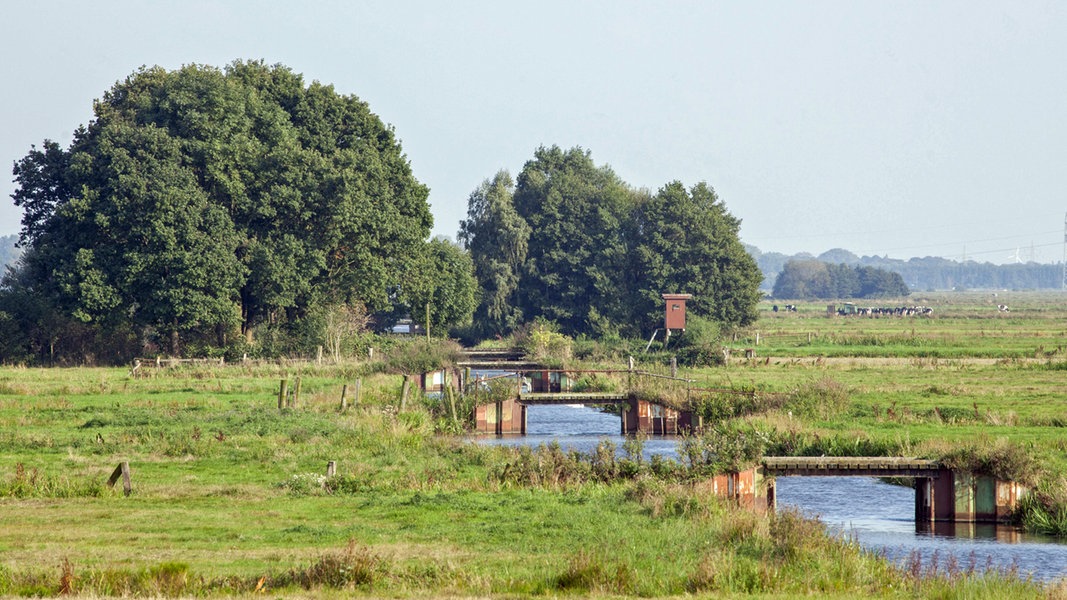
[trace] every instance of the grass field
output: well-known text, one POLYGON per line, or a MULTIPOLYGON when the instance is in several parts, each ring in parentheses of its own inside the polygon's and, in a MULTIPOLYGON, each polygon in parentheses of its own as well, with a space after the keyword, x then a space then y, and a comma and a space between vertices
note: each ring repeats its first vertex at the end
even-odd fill
MULTIPOLYGON (((340 366, 213 367, 161 370, 150 377, 131 378, 128 369, 0 369, 0 595, 170 596, 251 595, 332 597, 341 595, 550 597, 580 595, 615 596, 931 597, 944 598, 1062 597, 1063 588, 1045 588, 1007 575, 895 568, 844 540, 828 539, 818 525, 790 514, 768 517, 731 506, 708 495, 696 476, 658 477, 646 468, 615 478, 596 477, 596 468, 544 448, 522 462, 514 449, 473 445, 457 437, 435 434, 435 416, 421 403, 399 413, 400 378, 355 364, 340 366), (278 410, 279 379, 301 377, 301 399, 295 407, 278 410), (129 497, 103 484, 122 460, 131 464, 133 493, 129 497), (363 404, 340 411, 341 387, 360 378, 364 384, 363 404), (549 477, 515 475, 520 465, 543 470, 549 477), (337 461, 337 475, 325 478, 327 461, 337 461)), ((768 302, 758 327, 739 336, 729 366, 690 373, 705 384, 801 397, 797 390, 835 390, 842 398, 830 411, 768 410, 742 419, 781 431, 897 444, 923 453, 1002 443, 1018 445, 1039 460, 1043 481, 1058 481, 1067 466, 1067 357, 1067 307, 1062 296, 997 296, 1012 312, 1000 314, 984 295, 961 294, 906 302, 936 307, 929 319, 827 319, 824 306, 801 304, 797 313, 772 313, 768 302), (751 346, 754 359, 735 358, 751 346)))

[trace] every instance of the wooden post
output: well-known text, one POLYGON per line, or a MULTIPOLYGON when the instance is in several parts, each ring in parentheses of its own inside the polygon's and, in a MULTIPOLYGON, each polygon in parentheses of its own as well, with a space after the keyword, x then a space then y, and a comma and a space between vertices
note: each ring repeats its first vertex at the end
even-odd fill
POLYGON ((347 393, 348 385, 344 384, 342 388, 340 406, 341 410, 343 411, 347 409, 347 393))
POLYGON ((299 402, 300 398, 301 384, 301 378, 297 377, 295 380, 294 391, 291 406, 295 408, 299 402))
POLYGON ((316 360, 318 365, 322 365, 323 351, 323 346, 318 344, 317 349, 317 358, 316 360))
POLYGON ((677 358, 672 355, 670 364, 671 368, 671 377, 677 377, 677 358))
POLYGON ((404 411, 406 408, 407 399, 410 387, 410 376, 405 374, 403 377, 403 383, 401 393, 401 399, 400 410, 404 411))
POLYGON ((113 487, 121 476, 123 483, 124 496, 129 496, 132 492, 131 475, 128 461, 122 461, 117 467, 110 477, 107 483, 108 487, 113 487))
POLYGON ((288 379, 280 379, 280 388, 278 398, 278 408, 282 409, 286 407, 287 394, 288 388, 288 379))
POLYGON ((336 473, 336 461, 330 460, 332 461, 328 461, 326 472, 326 477, 334 477, 336 473))
MULTIPOLYGON (((632 355, 628 357, 627 387, 627 394, 632 394, 634 391, 633 377, 634 375, 635 361, 632 355)), ((625 435, 625 425, 623 433, 625 435)))
POLYGON ((760 333, 761 332, 757 331, 755 333, 755 345, 758 346, 760 341, 760 333))
POLYGON ((459 422, 457 410, 455 402, 455 396, 453 388, 450 384, 448 376, 449 372, 448 369, 445 369, 443 379, 443 394, 445 394, 449 402, 452 417, 454 424, 458 425, 459 422))
POLYGON ((356 387, 354 404, 357 408, 361 405, 362 391, 362 378, 356 380, 356 387))

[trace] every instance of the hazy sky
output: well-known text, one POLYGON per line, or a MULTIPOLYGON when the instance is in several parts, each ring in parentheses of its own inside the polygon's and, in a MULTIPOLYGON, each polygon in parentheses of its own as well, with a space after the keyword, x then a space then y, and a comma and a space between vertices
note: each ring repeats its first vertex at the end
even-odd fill
POLYGON ((839 246, 863 255, 962 257, 994 262, 1062 260, 1067 188, 1067 3, 1006 1, 628 2, 623 1, 447 2, 140 1, 37 1, 6 4, 0 28, 0 155, 7 175, 0 180, 0 235, 18 232, 20 214, 11 203, 10 165, 46 137, 67 146, 76 127, 90 120, 92 100, 142 65, 226 64, 236 59, 265 59, 359 97, 397 132, 417 178, 429 186, 436 233, 455 237, 470 191, 503 167, 517 174, 539 145, 583 146, 632 185, 655 190, 671 180, 710 183, 742 225, 741 238, 765 251, 819 253, 839 246))

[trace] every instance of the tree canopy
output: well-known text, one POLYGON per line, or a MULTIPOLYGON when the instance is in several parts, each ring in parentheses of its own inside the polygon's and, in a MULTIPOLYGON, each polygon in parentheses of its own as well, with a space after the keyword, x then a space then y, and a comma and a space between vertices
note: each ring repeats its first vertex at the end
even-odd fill
POLYGON ((693 312, 727 325, 743 325, 755 321, 761 273, 738 239, 740 221, 730 215, 711 187, 702 182, 689 189, 674 181, 653 195, 625 184, 609 167, 595 165, 589 152, 580 148, 540 147, 525 165, 513 190, 506 172, 485 183, 470 196, 467 219, 461 224, 460 239, 470 251, 483 294, 476 314, 487 316, 492 326, 484 335, 513 330, 519 321, 539 318, 554 322, 568 335, 647 335, 662 323, 662 293, 694 293, 693 312))
POLYGON ((141 69, 116 84, 94 103, 94 119, 76 132, 68 149, 48 139, 15 164, 15 203, 24 210, 21 244, 27 247, 22 282, 72 320, 105 329, 126 328, 145 339, 158 338, 176 352, 181 340, 210 337, 220 342, 237 329, 251 342, 257 327, 297 321, 316 305, 360 304, 375 312, 391 308, 390 288, 419 268, 431 268, 426 243, 431 224, 427 188, 416 180, 392 130, 355 96, 338 94, 330 85, 310 83, 284 66, 238 61, 222 69, 192 64, 171 72, 158 67, 141 69))

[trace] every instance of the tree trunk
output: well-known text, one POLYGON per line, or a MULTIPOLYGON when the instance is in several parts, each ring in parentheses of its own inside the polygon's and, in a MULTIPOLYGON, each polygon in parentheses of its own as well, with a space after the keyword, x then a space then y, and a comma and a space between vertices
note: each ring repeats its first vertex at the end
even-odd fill
POLYGON ((178 328, 176 320, 173 324, 170 335, 170 340, 171 352, 172 356, 177 357, 179 356, 180 347, 179 342, 180 338, 178 328))

